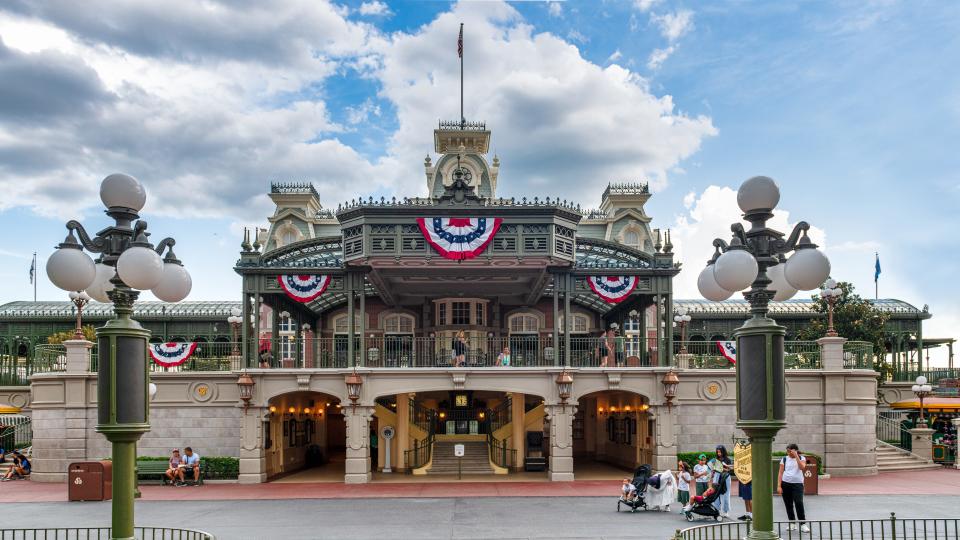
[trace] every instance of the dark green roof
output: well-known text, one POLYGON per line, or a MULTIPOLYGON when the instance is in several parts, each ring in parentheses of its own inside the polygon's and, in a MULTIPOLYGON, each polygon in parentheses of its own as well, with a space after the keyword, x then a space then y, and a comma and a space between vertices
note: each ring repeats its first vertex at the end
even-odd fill
MULTIPOLYGON (((176 303, 170 303, 155 301, 144 301, 135 303, 133 318, 143 320, 173 318, 211 319, 220 320, 230 316, 233 308, 241 308, 241 301, 188 301, 176 303)), ((70 301, 15 301, 0 306, 0 320, 5 321, 32 319, 64 320, 75 317, 75 306, 70 301)), ((113 317, 113 304, 92 302, 83 309, 84 320, 106 320, 113 317)))
MULTIPOLYGON (((714 315, 725 316, 734 315, 744 317, 749 316, 749 304, 744 300, 730 300, 717 302, 705 300, 688 300, 676 299, 673 308, 684 307, 691 316, 702 315, 714 315)), ((822 315, 814 309, 814 302, 809 299, 795 299, 786 301, 769 303, 772 317, 781 316, 812 317, 822 315)), ((929 318, 930 314, 926 309, 921 310, 906 302, 895 299, 870 300, 879 310, 895 315, 909 315, 913 317, 929 318)))

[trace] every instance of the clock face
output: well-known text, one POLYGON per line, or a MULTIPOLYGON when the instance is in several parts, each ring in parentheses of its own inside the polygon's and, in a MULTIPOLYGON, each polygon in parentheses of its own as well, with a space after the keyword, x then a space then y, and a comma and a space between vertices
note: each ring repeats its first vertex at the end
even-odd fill
POLYGON ((459 394, 455 396, 455 407, 467 407, 468 403, 467 396, 464 394, 459 394))

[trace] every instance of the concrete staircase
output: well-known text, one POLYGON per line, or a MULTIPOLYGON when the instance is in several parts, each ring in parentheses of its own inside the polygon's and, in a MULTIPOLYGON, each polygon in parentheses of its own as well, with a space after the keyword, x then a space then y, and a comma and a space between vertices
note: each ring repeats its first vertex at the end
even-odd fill
POLYGON ((940 466, 936 464, 931 460, 925 460, 918 456, 910 453, 904 450, 889 444, 878 440, 876 454, 878 471, 883 472, 917 470, 940 468, 940 466))
POLYGON ((458 471, 458 459, 454 454, 454 445, 459 444, 464 444, 464 456, 462 460, 462 475, 490 474, 494 473, 489 461, 488 446, 485 441, 438 441, 434 443, 432 451, 432 464, 426 474, 431 475, 456 475, 458 471))

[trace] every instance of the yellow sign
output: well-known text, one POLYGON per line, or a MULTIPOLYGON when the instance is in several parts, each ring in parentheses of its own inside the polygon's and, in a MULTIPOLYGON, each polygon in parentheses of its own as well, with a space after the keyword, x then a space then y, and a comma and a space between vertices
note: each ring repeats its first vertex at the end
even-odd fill
POLYGON ((710 383, 706 388, 707 391, 711 396, 715 396, 720 390, 720 386, 719 385, 715 383, 710 383))
POLYGON ((734 470, 738 480, 742 483, 748 483, 752 481, 752 465, 751 444, 739 440, 734 447, 734 470))
POLYGON ((209 389, 206 385, 199 385, 196 390, 199 395, 201 398, 205 397, 209 389))

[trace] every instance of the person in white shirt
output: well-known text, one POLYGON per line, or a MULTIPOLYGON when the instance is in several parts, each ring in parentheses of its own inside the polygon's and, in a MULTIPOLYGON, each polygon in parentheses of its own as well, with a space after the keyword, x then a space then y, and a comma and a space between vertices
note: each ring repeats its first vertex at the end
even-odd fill
POLYGON ((681 513, 683 513, 682 508, 688 504, 690 499, 690 484, 692 481, 692 476, 689 471, 687 463, 681 460, 678 463, 677 480, 678 500, 681 504, 681 513))
POLYGON ((693 468, 693 475, 696 485, 696 495, 702 495, 707 490, 710 479, 710 470, 706 463, 706 457, 703 453, 698 456, 698 463, 693 468))
MULTIPOLYGON (((784 502, 788 518, 791 522, 799 518, 800 523, 801 532, 810 532, 809 526, 805 522, 805 512, 803 502, 804 480, 804 473, 806 465, 806 459, 800 452, 796 444, 792 443, 787 446, 787 456, 781 458, 778 475, 777 490, 784 502)), ((797 524, 790 523, 789 530, 796 530, 797 524)))
POLYGON ((629 502, 633 502, 636 498, 637 488, 633 484, 629 478, 624 478, 622 482, 622 500, 629 502))

